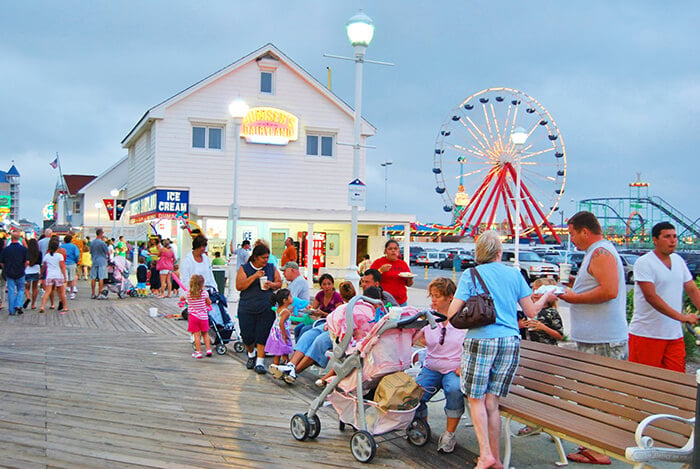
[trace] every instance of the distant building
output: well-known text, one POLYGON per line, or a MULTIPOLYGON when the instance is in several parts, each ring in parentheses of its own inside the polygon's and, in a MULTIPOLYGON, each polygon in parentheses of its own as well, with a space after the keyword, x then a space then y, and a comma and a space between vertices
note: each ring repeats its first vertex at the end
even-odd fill
POLYGON ((90 175, 65 174, 63 177, 65 185, 57 184, 55 190, 53 199, 56 209, 56 222, 60 224, 70 225, 74 227, 82 227, 84 224, 84 217, 85 209, 84 194, 80 192, 84 187, 94 180, 98 176, 90 175))
POLYGON ((20 175, 14 163, 7 172, 0 170, 0 220, 4 220, 8 218, 11 220, 19 220, 20 196, 20 175))

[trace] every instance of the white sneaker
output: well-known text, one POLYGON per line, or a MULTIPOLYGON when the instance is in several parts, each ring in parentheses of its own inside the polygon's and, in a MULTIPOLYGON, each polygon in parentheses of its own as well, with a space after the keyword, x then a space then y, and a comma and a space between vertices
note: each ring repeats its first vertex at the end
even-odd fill
POLYGON ((437 450, 438 452, 449 453, 453 452, 456 444, 456 440, 455 433, 446 431, 439 438, 437 450))
POLYGON ((76 294, 74 292, 70 294, 70 299, 72 300, 76 298, 76 294))

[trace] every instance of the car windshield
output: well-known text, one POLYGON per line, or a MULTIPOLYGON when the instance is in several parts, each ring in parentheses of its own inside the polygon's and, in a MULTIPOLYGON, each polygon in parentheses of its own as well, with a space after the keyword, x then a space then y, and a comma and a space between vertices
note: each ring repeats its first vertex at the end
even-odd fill
POLYGON ((538 262, 542 262, 542 258, 537 254, 534 252, 520 252, 519 254, 519 258, 521 261, 538 262))
POLYGON ((564 257, 557 254, 549 254, 543 256, 543 259, 548 262, 553 263, 563 263, 564 261, 564 257))

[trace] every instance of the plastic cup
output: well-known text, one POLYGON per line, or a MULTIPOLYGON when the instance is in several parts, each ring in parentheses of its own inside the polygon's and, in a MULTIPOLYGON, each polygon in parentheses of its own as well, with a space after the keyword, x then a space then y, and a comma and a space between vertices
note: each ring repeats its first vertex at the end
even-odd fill
POLYGON ((262 276, 259 280, 260 282, 260 286, 262 290, 267 290, 266 281, 267 283, 268 279, 266 276, 262 276))
POLYGON ((565 284, 569 283, 570 279, 571 268, 571 264, 565 263, 563 263, 559 265, 560 269, 559 274, 559 279, 560 283, 565 284))
POLYGON ((152 308, 149 308, 149 316, 152 317, 157 317, 158 315, 158 309, 154 307, 150 307, 152 308))

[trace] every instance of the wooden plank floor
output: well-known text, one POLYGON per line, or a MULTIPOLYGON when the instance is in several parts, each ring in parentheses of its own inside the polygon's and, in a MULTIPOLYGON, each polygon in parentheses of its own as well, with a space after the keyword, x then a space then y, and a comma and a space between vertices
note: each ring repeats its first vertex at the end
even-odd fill
MULTIPOLYGON (((316 394, 308 379, 293 387, 246 370, 240 357, 230 354, 194 361, 185 322, 169 318, 150 318, 147 309, 154 306, 162 313, 177 313, 176 300, 113 298, 104 301, 90 300, 70 301, 70 312, 62 316, 52 309, 43 314, 30 310, 21 316, 8 316, 5 308, 0 314, 0 467, 164 467, 361 467, 348 450, 351 431, 339 432, 336 413, 330 408, 321 410, 322 431, 316 441, 296 442, 289 432, 289 419, 294 413, 304 412, 316 394)), ((472 467, 472 454, 462 448, 447 456, 436 453, 434 441, 419 450, 402 439, 380 444, 373 467, 466 467, 472 467)), ((87 296, 87 283, 81 282, 81 296, 87 296)))

